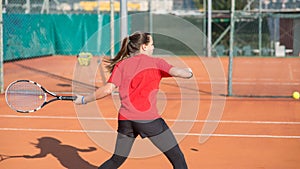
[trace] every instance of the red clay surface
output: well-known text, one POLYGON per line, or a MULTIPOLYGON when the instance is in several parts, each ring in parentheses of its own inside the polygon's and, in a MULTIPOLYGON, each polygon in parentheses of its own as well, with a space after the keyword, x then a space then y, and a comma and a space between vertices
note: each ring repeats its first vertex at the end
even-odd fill
MULTIPOLYGON (((188 57, 174 59, 165 58, 176 65, 186 65, 193 69, 195 77, 189 80, 171 79, 163 80, 161 86, 162 93, 159 97, 163 117, 171 127, 176 136, 181 139, 179 144, 185 156, 190 169, 206 168, 204 169, 300 169, 300 101, 281 97, 273 98, 225 97, 227 85, 227 58, 215 59, 188 57), (203 133, 205 122, 209 130, 204 130, 209 133, 203 133), (204 143, 200 143, 200 138, 207 139, 204 143), (212 134, 209 138, 207 134, 212 134)), ((76 169, 80 168, 94 169, 110 157, 111 153, 109 149, 113 149, 114 141, 109 142, 108 146, 101 144, 101 140, 110 140, 115 134, 118 103, 113 102, 114 98, 110 96, 87 107, 76 107, 70 102, 55 102, 48 105, 36 112, 29 114, 16 113, 8 107, 3 93, 0 97, 0 153, 11 156, 40 155, 32 158, 18 157, 13 157, 0 162, 0 169, 50 169, 76 169), (38 138, 44 138, 37 147, 32 143, 39 143, 38 138)), ((56 56, 6 63, 4 64, 5 88, 11 82, 18 79, 28 79, 39 82, 48 90, 65 94, 72 91, 71 85, 80 92, 88 92, 94 88, 78 82, 79 81, 98 86, 102 85, 100 69, 85 67, 78 67, 75 57, 56 56), (86 71, 97 72, 91 75, 81 74, 86 71), (83 81, 92 77, 96 77, 89 81, 83 81), (72 84, 72 79, 78 80, 72 84)), ((293 90, 300 90, 300 62, 298 58, 236 58, 234 62, 233 91, 240 95, 260 95, 289 96, 293 90)), ((121 169, 132 169, 139 168, 148 169, 159 168, 163 169, 172 168, 167 159, 161 154, 150 157, 140 158, 130 158, 122 165, 121 169)), ((94 66, 98 64, 96 57, 90 65, 94 66)), ((149 147, 140 147, 137 151, 142 152, 149 147)))

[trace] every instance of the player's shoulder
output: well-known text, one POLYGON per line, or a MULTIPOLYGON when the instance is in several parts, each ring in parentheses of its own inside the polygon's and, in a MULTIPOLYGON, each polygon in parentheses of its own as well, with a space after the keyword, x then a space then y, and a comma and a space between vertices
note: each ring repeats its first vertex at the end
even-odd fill
POLYGON ((152 56, 144 55, 144 59, 143 57, 144 62, 145 62, 152 65, 154 64, 155 65, 159 65, 167 63, 164 59, 157 56, 152 56))
POLYGON ((145 58, 149 60, 158 62, 163 61, 164 61, 164 59, 159 57, 160 56, 153 56, 143 55, 144 57, 145 58))
POLYGON ((158 64, 162 62, 167 62, 162 58, 158 57, 150 56, 143 54, 140 54, 136 55, 126 59, 119 62, 120 65, 128 65, 142 63, 147 65, 148 64, 158 64))

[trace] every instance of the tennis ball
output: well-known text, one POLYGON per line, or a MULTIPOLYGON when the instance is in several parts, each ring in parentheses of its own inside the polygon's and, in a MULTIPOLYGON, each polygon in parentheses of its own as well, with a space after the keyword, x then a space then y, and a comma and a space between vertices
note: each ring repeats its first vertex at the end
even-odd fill
POLYGON ((300 97, 300 93, 296 91, 292 93, 294 94, 292 95, 294 99, 297 99, 297 101, 300 97))
POLYGON ((44 97, 41 95, 40 94, 39 99, 42 99, 44 97))

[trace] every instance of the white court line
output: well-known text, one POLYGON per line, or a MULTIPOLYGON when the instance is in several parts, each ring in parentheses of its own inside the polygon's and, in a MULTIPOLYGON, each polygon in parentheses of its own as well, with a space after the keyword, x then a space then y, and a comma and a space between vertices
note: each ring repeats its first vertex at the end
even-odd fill
MULTIPOLYGON (((233 81, 232 84, 239 85, 258 85, 256 84, 265 85, 283 85, 287 86, 292 85, 299 85, 300 83, 296 82, 263 82, 257 81, 259 82, 237 82, 233 81)), ((210 82, 198 82, 198 84, 227 84, 227 82, 217 82, 214 81, 210 82)))
MULTIPOLYGON (((195 120, 197 119, 193 120, 173 119, 165 119, 166 121, 175 122, 181 122, 200 123, 226 123, 245 124, 269 124, 296 125, 300 125, 300 122, 296 122, 278 121, 253 121, 233 120, 195 120)), ((62 116, 28 116, 8 115, 0 115, 0 118, 18 118, 37 119, 56 119, 83 120, 117 120, 117 118, 113 118, 95 117, 82 117, 62 116)))
MULTIPOLYGON (((238 134, 208 134, 190 133, 178 133, 174 132, 174 135, 193 136, 200 136, 219 137, 230 137, 249 138, 268 138, 287 139, 300 139, 300 136, 288 136, 280 135, 282 136, 276 135, 256 135, 238 134)), ((42 129, 24 128, 0 128, 0 131, 21 131, 40 132, 54 132, 73 133, 103 133, 116 134, 116 131, 112 131, 94 130, 71 130, 53 129, 42 129)))
MULTIPOLYGON (((298 82, 278 82, 270 80, 264 81, 260 80, 262 81, 252 82, 256 80, 254 79, 247 79, 244 81, 240 81, 240 79, 233 79, 233 81, 232 83, 236 85, 258 85, 256 84, 267 85, 299 85, 300 83, 298 82)), ((209 81, 197 81, 197 84, 227 84, 227 81, 220 81, 213 80, 209 81)), ((180 81, 180 84, 189 84, 192 82, 188 81, 180 81)), ((162 84, 176 84, 175 82, 173 83, 169 82, 165 82, 162 84)), ((286 81, 286 79, 284 79, 282 80, 286 81)))

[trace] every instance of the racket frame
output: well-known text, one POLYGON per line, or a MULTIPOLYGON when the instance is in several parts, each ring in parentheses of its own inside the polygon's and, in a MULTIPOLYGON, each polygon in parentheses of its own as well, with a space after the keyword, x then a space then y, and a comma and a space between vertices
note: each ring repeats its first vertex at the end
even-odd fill
POLYGON ((72 101, 76 100, 77 96, 60 96, 54 93, 49 91, 43 87, 43 86, 36 82, 29 80, 17 80, 13 82, 7 87, 7 88, 5 92, 6 103, 8 104, 10 108, 20 113, 31 113, 36 111, 42 108, 46 105, 54 101, 61 100, 67 100, 72 101), (9 104, 9 102, 6 97, 11 86, 15 84, 20 82, 24 82, 31 83, 39 87, 44 93, 44 100, 43 104, 42 104, 38 107, 32 110, 28 110, 26 111, 22 110, 18 110, 14 108, 14 107, 9 104), (48 94, 54 97, 54 98, 48 101, 47 100, 47 94, 48 94))

